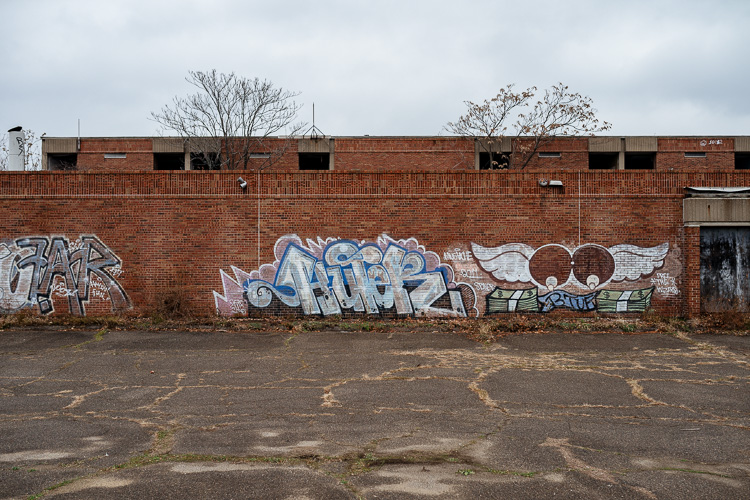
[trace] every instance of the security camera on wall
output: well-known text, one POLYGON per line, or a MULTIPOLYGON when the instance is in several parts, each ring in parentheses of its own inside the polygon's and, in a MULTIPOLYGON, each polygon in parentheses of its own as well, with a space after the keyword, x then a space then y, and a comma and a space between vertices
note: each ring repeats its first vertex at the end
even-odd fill
POLYGON ((245 189, 247 187, 247 183, 242 177, 238 177, 237 182, 238 180, 239 186, 243 189, 245 189))

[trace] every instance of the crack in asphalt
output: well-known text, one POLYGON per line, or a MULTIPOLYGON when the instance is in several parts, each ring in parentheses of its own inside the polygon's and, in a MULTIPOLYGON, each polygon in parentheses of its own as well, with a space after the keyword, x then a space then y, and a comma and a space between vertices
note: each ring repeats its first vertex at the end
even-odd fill
MULTIPOLYGON (((696 407, 649 394, 643 383, 661 383, 742 389, 746 395, 750 376, 746 371, 750 366, 746 355, 681 335, 679 339, 688 345, 687 349, 641 350, 613 355, 561 352, 525 354, 515 353, 506 346, 491 346, 478 350, 426 348, 386 351, 392 359, 419 358, 419 364, 341 377, 296 377, 289 374, 315 369, 315 360, 302 352, 296 352, 300 335, 296 332, 283 342, 284 355, 253 358, 268 361, 292 357, 296 362, 281 369, 277 377, 259 384, 206 383, 206 377, 254 375, 256 371, 233 368, 174 373, 167 369, 163 375, 174 377, 173 384, 110 385, 105 375, 102 380, 86 379, 86 383, 100 387, 77 395, 73 389, 51 391, 23 392, 36 384, 59 385, 81 383, 80 378, 55 376, 85 360, 90 344, 79 345, 81 357, 67 361, 39 376, 0 376, 0 399, 21 398, 46 404, 45 398, 63 399, 67 404, 50 406, 46 411, 0 412, 0 421, 19 423, 29 420, 52 420, 64 416, 81 419, 104 419, 132 422, 155 432, 149 450, 116 465, 104 467, 75 481, 116 473, 140 459, 144 467, 166 462, 201 461, 226 461, 226 456, 174 454, 173 450, 182 431, 213 432, 231 428, 230 419, 256 417, 252 411, 203 415, 188 410, 179 415, 165 406, 178 396, 196 390, 216 390, 222 393, 218 400, 223 405, 235 404, 233 393, 240 392, 290 390, 320 391, 318 407, 330 411, 300 411, 268 412, 268 416, 306 418, 335 417, 348 410, 362 411, 337 394, 342 387, 352 383, 395 382, 407 384, 429 381, 445 381, 460 384, 486 408, 505 423, 518 419, 547 419, 574 416, 579 418, 608 419, 636 424, 656 421, 750 430, 750 415, 741 410, 696 407), (510 369, 541 373, 583 373, 599 375, 622 383, 638 404, 568 403, 545 401, 502 400, 493 395, 492 377, 510 369), (117 391, 143 392, 137 405, 131 408, 97 409, 78 411, 99 396, 117 391), (639 410, 660 407, 684 411, 694 417, 629 414, 596 414, 585 410, 639 410), (209 426, 189 424, 189 420, 213 419, 217 422, 209 426), (727 375, 718 372, 728 365, 739 372, 727 375), (474 375, 445 375, 451 370, 474 375), (185 383, 195 376, 198 383, 185 383), (636 373, 661 376, 632 376, 636 373)), ((398 457, 377 452, 384 444, 421 435, 422 429, 380 437, 364 445, 318 436, 316 440, 266 447, 269 452, 279 450, 291 455, 266 455, 231 457, 234 462, 306 464, 310 469, 341 480, 359 477, 388 466, 398 465, 400 460, 409 465, 450 464, 495 470, 480 460, 471 458, 464 453, 501 432, 503 424, 493 424, 493 429, 470 438, 463 436, 455 446, 432 452, 406 452, 398 457), (298 458, 293 455, 301 444, 319 442, 361 450, 331 457, 298 458), (346 462, 348 474, 332 475, 330 468, 336 462, 346 462)), ((564 460, 567 472, 574 471, 596 481, 619 485, 644 498, 657 498, 656 494, 641 486, 623 483, 618 477, 619 469, 591 465, 573 451, 586 449, 571 443, 569 438, 548 437, 536 446, 552 449, 564 460)), ((750 466, 743 464, 708 465, 686 461, 686 467, 665 467, 663 463, 643 458, 644 466, 630 470, 654 471, 665 470, 711 474, 729 478, 750 478, 750 466)), ((429 414, 440 410, 402 405, 374 404, 369 410, 376 414, 429 414)), ((134 367, 141 371, 153 361, 153 353, 133 351, 127 354, 135 357, 134 367)), ((347 485, 352 494, 363 496, 378 488, 347 485)), ((553 470, 537 471, 511 470, 506 473, 520 477, 526 474, 553 474, 553 470)), ((6 359, 32 361, 28 356, 0 353, 6 359)), ((106 354, 101 348, 117 334, 109 333, 98 345, 99 354, 106 354)), ((681 432, 697 431, 701 428, 683 427, 681 432)), ((67 484, 53 489, 64 494, 67 484)), ((185 352, 186 356, 200 356, 200 352, 185 352)), ((634 454, 632 460, 642 460, 634 454)), ((43 354, 35 360, 42 362, 43 354)))

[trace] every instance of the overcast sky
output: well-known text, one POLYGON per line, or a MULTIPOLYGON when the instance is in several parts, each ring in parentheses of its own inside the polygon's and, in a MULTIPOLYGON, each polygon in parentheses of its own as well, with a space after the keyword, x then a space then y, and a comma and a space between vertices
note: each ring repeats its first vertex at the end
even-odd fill
POLYGON ((0 133, 18 125, 51 136, 75 136, 78 118, 83 136, 157 136, 158 126, 148 117, 176 96, 192 91, 185 80, 188 70, 215 70, 266 79, 283 88, 300 92, 301 120, 311 122, 314 102, 317 126, 327 135, 436 135, 466 110, 463 101, 490 98, 508 83, 545 88, 559 82, 593 99, 600 118, 614 124, 610 135, 750 135, 750 0, 687 1, 504 1, 440 0, 300 1, 210 0, 0 0, 0 42, 3 56, 0 83, 0 133))

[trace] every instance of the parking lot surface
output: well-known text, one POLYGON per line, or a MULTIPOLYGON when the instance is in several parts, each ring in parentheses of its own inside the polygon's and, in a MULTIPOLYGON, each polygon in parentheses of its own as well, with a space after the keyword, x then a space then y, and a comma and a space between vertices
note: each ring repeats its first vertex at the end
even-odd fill
POLYGON ((504 337, 487 346, 450 333, 324 332, 297 333, 80 331, 60 329, 11 329, 0 333, 0 498, 56 497, 63 498, 644 498, 750 498, 750 337, 707 335, 529 334, 504 337))

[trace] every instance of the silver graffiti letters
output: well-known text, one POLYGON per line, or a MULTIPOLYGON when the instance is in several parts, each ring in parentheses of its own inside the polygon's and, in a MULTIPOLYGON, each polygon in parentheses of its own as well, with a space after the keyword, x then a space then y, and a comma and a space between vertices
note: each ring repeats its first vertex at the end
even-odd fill
POLYGON ((347 311, 364 314, 380 314, 390 310, 400 315, 439 316, 467 316, 461 291, 453 281, 453 270, 449 265, 440 263, 439 257, 433 252, 427 252, 413 239, 396 241, 384 234, 374 243, 359 243, 349 240, 326 239, 309 240, 306 247, 296 235, 288 235, 278 240, 276 251, 278 259, 273 266, 275 273, 271 276, 267 265, 249 275, 233 267, 237 281, 222 272, 225 295, 214 292, 217 310, 221 314, 244 314, 247 310, 238 303, 239 289, 250 308, 264 308, 269 306, 276 297, 286 307, 297 308, 304 315, 326 315, 341 314, 347 311))
POLYGON ((11 242, 0 243, 0 312, 8 313, 38 305, 41 314, 49 314, 55 310, 54 297, 63 298, 67 303, 68 312, 75 315, 85 315, 85 304, 94 297, 110 299, 113 310, 121 310, 130 307, 129 299, 115 277, 121 273, 121 261, 110 249, 95 236, 85 235, 72 242, 63 237, 42 237, 38 236, 19 238, 11 242))

